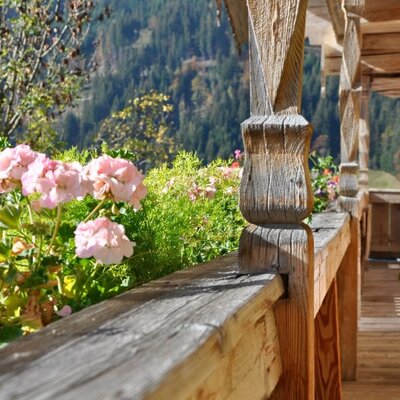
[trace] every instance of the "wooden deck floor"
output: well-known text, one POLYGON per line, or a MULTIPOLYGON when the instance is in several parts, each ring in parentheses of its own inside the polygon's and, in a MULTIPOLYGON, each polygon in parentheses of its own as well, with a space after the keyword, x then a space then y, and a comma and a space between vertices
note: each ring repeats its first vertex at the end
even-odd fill
POLYGON ((370 264, 369 270, 365 272, 363 286, 361 316, 359 323, 358 354, 358 382, 344 382, 343 387, 343 400, 400 400, 400 275, 399 264, 370 264))

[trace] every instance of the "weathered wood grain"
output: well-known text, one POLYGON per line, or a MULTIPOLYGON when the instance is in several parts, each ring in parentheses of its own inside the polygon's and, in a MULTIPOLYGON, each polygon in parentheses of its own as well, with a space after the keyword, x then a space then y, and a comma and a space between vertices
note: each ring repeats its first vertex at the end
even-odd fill
POLYGON ((396 204, 400 203, 400 190, 398 189, 373 189, 373 188, 369 190, 369 194, 370 202, 377 203, 392 203, 396 204))
POLYGON ((258 0, 248 0, 250 51, 250 65, 252 78, 251 83, 251 115, 269 115, 273 113, 297 114, 300 108, 305 21, 307 5, 307 0, 273 0, 266 2, 258 0))
POLYGON ((362 90, 361 103, 359 141, 359 185, 361 190, 366 191, 368 190, 368 168, 369 158, 370 142, 369 119, 369 106, 370 84, 371 84, 370 77, 364 76, 362 79, 362 90))
POLYGON ((360 296, 359 278, 360 264, 360 238, 360 230, 358 218, 352 217, 350 223, 350 232, 351 242, 342 261, 337 274, 339 317, 340 344, 341 354, 341 367, 343 380, 355 380, 357 377, 357 333, 358 307, 360 296))
POLYGON ((396 0, 385 0, 383 3, 382 0, 366 0, 362 11, 362 15, 366 20, 371 21, 381 21, 400 20, 400 3, 396 0))
POLYGON ((343 42, 344 33, 345 29, 345 17, 342 10, 342 5, 340 0, 326 0, 327 7, 329 11, 330 17, 331 22, 333 26, 337 42, 340 44, 343 42))
POLYGON ((343 382, 343 396, 345 400, 374 400, 379 399, 398 400, 400 391, 400 322, 396 314, 394 303, 395 298, 400 300, 399 270, 388 269, 389 263, 369 263, 369 267, 365 274, 364 287, 362 298, 362 317, 359 321, 358 350, 358 378, 356 382, 343 382))
POLYGON ((339 193, 342 198, 340 204, 346 203, 346 198, 353 198, 357 196, 358 188, 358 156, 359 136, 361 97, 361 44, 360 21, 359 13, 361 12, 364 2, 361 0, 345 0, 343 4, 345 12, 346 24, 343 46, 339 94, 339 107, 341 126, 340 125, 341 141, 341 153, 340 176, 339 193))
POLYGON ((245 121, 242 125, 242 131, 246 155, 240 191, 240 208, 243 215, 250 223, 260 225, 268 223, 286 223, 301 222, 312 211, 313 197, 310 181, 310 175, 307 161, 312 132, 310 124, 302 117, 298 115, 288 115, 282 116, 272 115, 267 117, 253 117, 245 121))
POLYGON ((314 392, 314 350, 313 277, 313 237, 310 228, 304 225, 286 225, 273 224, 262 227, 251 226, 242 233, 239 250, 239 267, 242 272, 259 273, 268 269, 277 271, 287 277, 288 283, 287 292, 287 298, 278 301, 274 306, 278 329, 283 371, 281 379, 271 398, 288 400, 298 398, 309 398, 314 392))
POLYGON ((339 344, 339 326, 338 315, 337 292, 336 280, 333 280, 317 315, 315 319, 315 374, 316 378, 315 393, 315 399, 338 400, 342 399, 341 370, 339 344))
POLYGON ((163 398, 183 399, 195 394, 214 394, 216 399, 239 393, 242 386, 254 385, 257 399, 272 391, 280 374, 280 358, 272 305, 285 292, 281 278, 275 274, 262 274, 254 276, 238 276, 236 254, 186 271, 182 271, 85 310, 52 325, 40 332, 8 346, 0 351, 0 399, 63 399, 80 398, 84 399, 163 398))
POLYGON ((274 304, 275 313, 279 335, 283 370, 281 378, 270 399, 288 400, 301 398, 311 399, 314 393, 315 378, 314 365, 314 327, 313 306, 314 302, 313 277, 313 237, 310 228, 305 226, 291 227, 274 229, 269 231, 268 240, 271 246, 274 242, 278 253, 277 257, 280 273, 287 275, 288 283, 288 296, 274 304))
POLYGON ((400 191, 372 190, 370 196, 370 216, 371 224, 374 228, 370 231, 369 241, 370 251, 374 257, 378 256, 395 258, 400 257, 400 191))
POLYGON ((220 19, 222 5, 222 1, 224 2, 229 18, 237 48, 240 52, 242 47, 248 40, 248 17, 247 13, 246 0, 216 0, 217 10, 217 14, 220 19))
POLYGON ((395 53, 400 51, 400 43, 399 32, 381 32, 379 33, 365 33, 363 36, 363 42, 362 46, 363 54, 368 54, 372 55, 374 54, 395 53))
POLYGON ((314 316, 316 316, 327 293, 332 284, 342 260, 351 241, 350 232, 350 219, 348 214, 344 213, 322 213, 314 216, 311 226, 313 231, 314 237, 314 316))

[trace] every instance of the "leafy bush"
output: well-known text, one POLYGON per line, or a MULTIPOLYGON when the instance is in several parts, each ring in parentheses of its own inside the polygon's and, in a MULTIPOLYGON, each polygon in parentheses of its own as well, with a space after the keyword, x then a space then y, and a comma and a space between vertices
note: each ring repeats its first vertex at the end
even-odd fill
MULTIPOLYGON (((98 170, 133 168, 129 162, 121 158, 113 158, 109 155, 98 157, 96 152, 78 152, 73 149, 59 155, 60 161, 49 160, 43 155, 33 152, 26 145, 0 153, 2 160, 25 170, 21 178, 14 178, 11 167, 2 171, 1 188, 0 228, 4 234, 0 247, 0 341, 7 341, 19 335, 37 330, 53 320, 117 294, 126 289, 174 271, 215 257, 235 249, 244 223, 238 209, 239 167, 229 167, 222 161, 217 161, 205 168, 196 156, 186 153, 179 154, 170 169, 166 166, 151 171, 145 180, 150 192, 140 211, 138 202, 145 194, 140 188, 140 180, 133 187, 133 193, 125 199, 118 182, 116 186, 122 193, 112 191, 107 185, 112 185, 107 178, 99 178, 98 170), (78 201, 79 193, 70 193, 89 182, 92 186, 88 195, 78 201), (70 181, 49 182, 58 172, 70 174, 70 181), (83 170, 75 164, 77 160, 83 164, 90 162, 83 170), (131 249, 133 240, 136 244, 134 255, 131 249), (78 182, 80 174, 87 179, 78 182), (53 191, 43 190, 49 184, 53 191), (21 160, 30 158, 26 166, 21 160)), ((130 159, 131 154, 123 150, 110 150, 103 145, 103 151, 115 156, 123 155, 130 159)))
MULTIPOLYGON (((130 288, 180 269, 203 262, 237 249, 239 238, 243 228, 247 223, 240 214, 238 197, 242 156, 240 151, 235 151, 235 162, 218 160, 205 167, 196 155, 185 152, 178 154, 171 167, 165 164, 158 168, 150 170, 144 181, 149 193, 142 202, 142 208, 138 211, 117 196, 109 193, 103 199, 93 193, 80 200, 72 200, 62 204, 62 219, 60 212, 61 208, 49 209, 42 208, 35 213, 27 207, 39 199, 37 192, 24 197, 18 187, 0 197, 0 229, 3 233, 3 239, 0 243, 0 342, 6 342, 24 333, 34 331, 55 319, 108 298, 130 288), (124 227, 127 241, 135 243, 134 253, 118 262, 102 263, 99 252, 85 255, 76 239, 83 220, 88 224, 99 220, 104 224, 113 224, 124 227)), ((312 154, 312 163, 313 188, 315 193, 315 212, 322 211, 336 195, 336 169, 330 157, 322 158, 312 154)), ((95 151, 78 152, 75 148, 57 155, 63 163, 79 162, 83 164, 100 159, 95 151)), ((102 152, 116 159, 132 159, 133 155, 124 149, 111 150, 103 144, 102 152)), ((94 226, 85 226, 90 231, 94 226)), ((8 183, 0 180, 1 185, 8 183)))
MULTIPOLYGON (((13 148, 7 148, 0 153, 0 191, 1 195, 0 218, 0 230, 2 234, 0 245, 0 337, 2 341, 19 334, 32 332, 51 322, 57 315, 61 317, 68 315, 71 311, 96 302, 121 290, 120 281, 115 287, 115 279, 107 279, 114 266, 133 254, 134 243, 126 236, 124 227, 114 219, 118 212, 116 204, 122 204, 134 211, 140 209, 140 201, 146 194, 146 189, 142 182, 143 176, 130 161, 105 155, 93 159, 83 168, 79 162, 67 162, 50 159, 43 154, 35 152, 25 145, 20 145, 13 148)), ((68 152, 66 159, 74 153, 68 152)), ((115 277, 121 272, 120 267, 115 277)))
POLYGON ((334 203, 338 196, 338 187, 339 179, 337 166, 334 164, 332 156, 325 156, 327 157, 319 156, 316 152, 311 153, 309 158, 312 164, 311 173, 312 188, 314 193, 314 202, 313 213, 317 213, 325 211, 330 205, 334 203))

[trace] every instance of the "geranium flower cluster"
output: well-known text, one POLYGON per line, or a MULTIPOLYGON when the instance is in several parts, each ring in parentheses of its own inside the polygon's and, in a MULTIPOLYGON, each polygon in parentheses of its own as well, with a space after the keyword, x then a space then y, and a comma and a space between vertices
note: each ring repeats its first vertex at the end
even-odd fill
POLYGON ((209 180, 208 184, 203 188, 198 185, 199 184, 194 183, 188 193, 189 198, 191 201, 195 201, 198 197, 202 196, 208 198, 213 198, 217 191, 216 185, 217 181, 218 180, 214 177, 210 177, 209 180))
MULTIPOLYGON (((136 210, 141 209, 140 201, 148 194, 143 182, 144 177, 130 161, 104 155, 92 160, 85 168, 77 162, 67 163, 50 159, 44 154, 32 151, 29 146, 21 144, 15 147, 6 149, 0 153, 0 193, 7 193, 19 187, 24 196, 33 196, 31 203, 32 209, 38 212, 42 209, 54 209, 73 200, 83 199, 87 195, 91 195, 96 199, 128 202, 136 210)), ((119 263, 123 257, 132 256, 134 244, 125 236, 124 227, 103 217, 79 224, 75 232, 76 254, 82 258, 94 257, 97 262, 105 264, 119 263)))
POLYGON ((81 222, 76 229, 75 234, 76 254, 81 258, 95 257, 98 262, 104 264, 115 264, 120 262, 124 257, 130 257, 133 253, 134 242, 129 241, 125 234, 125 230, 122 225, 112 222, 108 218, 102 217, 92 221, 85 222, 81 222))

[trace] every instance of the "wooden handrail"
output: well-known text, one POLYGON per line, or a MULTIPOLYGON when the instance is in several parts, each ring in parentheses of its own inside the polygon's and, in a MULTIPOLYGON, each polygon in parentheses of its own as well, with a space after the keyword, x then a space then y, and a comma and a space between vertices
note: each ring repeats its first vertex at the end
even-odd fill
MULTIPOLYGON (((285 281, 277 272, 252 275, 238 275, 237 254, 233 253, 209 263, 176 273, 91 307, 55 323, 36 333, 15 342, 0 351, 0 399, 7 399, 112 398, 159 399, 216 398, 245 399, 251 394, 252 399, 265 398, 272 394, 282 373, 281 356, 292 350, 279 346, 278 332, 288 328, 277 326, 274 314, 274 305, 281 299, 291 295, 285 287, 285 281)), ((314 216, 311 226, 315 243, 315 300, 314 309, 329 313, 331 308, 325 304, 332 299, 330 288, 350 240, 349 215, 344 213, 327 213, 314 216)), ((316 360, 324 366, 327 357, 337 357, 331 345, 317 346, 323 335, 318 334, 320 329, 331 330, 331 316, 327 326, 316 311, 316 360), (322 349, 328 347, 328 353, 322 349)), ((337 370, 330 382, 330 388, 340 384, 340 368, 337 361, 337 370)), ((315 371, 324 377, 324 372, 320 365, 315 371)))
POLYGON ((336 275, 346 251, 350 243, 350 218, 348 214, 344 213, 331 213, 327 214, 318 214, 314 216, 311 224, 314 234, 315 249, 314 250, 314 317, 316 317, 323 301, 336 275))

